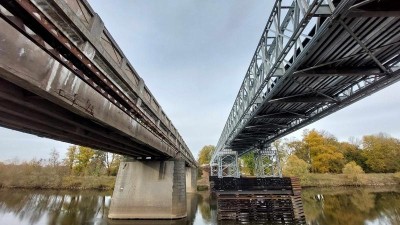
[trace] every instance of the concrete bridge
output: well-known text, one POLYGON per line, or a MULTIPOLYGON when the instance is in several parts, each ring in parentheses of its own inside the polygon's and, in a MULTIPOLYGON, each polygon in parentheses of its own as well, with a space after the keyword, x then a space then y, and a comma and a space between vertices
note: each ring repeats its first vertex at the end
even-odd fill
POLYGON ((117 45, 99 17, 85 0, 1 0, 0 12, 0 125, 12 129, 54 139, 95 148, 128 156, 130 160, 121 164, 117 179, 109 216, 111 218, 180 218, 186 216, 186 191, 191 192, 196 191, 196 161, 182 138, 155 98, 117 45))

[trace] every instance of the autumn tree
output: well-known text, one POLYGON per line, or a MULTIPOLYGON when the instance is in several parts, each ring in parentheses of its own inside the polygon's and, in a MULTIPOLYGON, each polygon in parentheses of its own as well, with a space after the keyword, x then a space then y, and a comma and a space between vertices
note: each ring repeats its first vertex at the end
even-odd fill
POLYGON ((122 161, 122 156, 117 154, 113 153, 106 152, 105 163, 106 170, 108 176, 114 175, 113 176, 117 175, 119 166, 121 161, 122 161))
POLYGON ((66 157, 64 160, 65 164, 69 169, 70 173, 74 172, 73 171, 74 164, 76 159, 76 155, 78 150, 78 147, 75 145, 71 145, 73 146, 69 146, 67 150, 66 157))
POLYGON ((87 170, 85 169, 87 169, 90 162, 95 153, 96 152, 92 149, 88 147, 79 146, 78 149, 78 151, 76 155, 76 163, 74 166, 74 170, 75 174, 82 175, 84 175, 87 170))
POLYGON ((81 146, 70 146, 67 151, 66 157, 64 160, 65 165, 70 169, 71 173, 78 175, 87 175, 98 176, 103 175, 114 176, 117 174, 120 162, 122 161, 122 156, 114 153, 110 153, 81 146))
POLYGON ((357 144, 350 142, 340 142, 339 145, 339 151, 343 154, 345 159, 345 163, 349 163, 349 162, 353 161, 358 165, 365 171, 368 171, 368 167, 366 164, 366 159, 364 155, 363 154, 363 150, 361 149, 359 144, 357 144))
POLYGON ((215 149, 215 146, 211 145, 205 145, 200 151, 198 157, 198 163, 201 165, 205 164, 209 164, 213 153, 215 149))
POLYGON ((366 159, 365 163, 368 167, 370 171, 374 172, 383 173, 400 171, 400 140, 391 137, 382 133, 377 135, 368 135, 363 137, 363 154, 366 159))
POLYGON ((340 173, 343 167, 344 162, 344 158, 343 154, 339 151, 338 146, 338 142, 335 137, 323 131, 319 132, 315 130, 308 131, 306 130, 303 136, 303 140, 300 142, 294 142, 289 144, 290 147, 294 148, 294 154, 299 158, 307 162, 311 165, 311 171, 319 173, 340 173))

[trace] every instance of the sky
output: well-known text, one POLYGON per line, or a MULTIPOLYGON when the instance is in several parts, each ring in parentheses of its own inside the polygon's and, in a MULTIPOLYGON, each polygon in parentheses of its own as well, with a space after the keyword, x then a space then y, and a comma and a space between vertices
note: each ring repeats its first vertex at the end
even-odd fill
MULTIPOLYGON (((200 149, 205 145, 216 145, 263 30, 265 26, 274 1, 256 0, 184 0, 151 0, 132 0, 128 1, 90 0, 91 6, 101 17, 107 28, 137 72, 144 80, 146 84, 196 157, 200 149)), ((398 92, 400 85, 399 82, 346 108, 308 126, 304 129, 324 130, 334 135, 341 141, 345 141, 352 137, 360 138, 364 135, 383 132, 400 139, 400 96, 398 92)), ((34 158, 47 158, 52 149, 56 149, 63 156, 70 144, 51 140, 6 129, 0 127, 0 161, 27 160, 34 158)), ((303 131, 299 130, 287 137, 301 138, 303 131)))

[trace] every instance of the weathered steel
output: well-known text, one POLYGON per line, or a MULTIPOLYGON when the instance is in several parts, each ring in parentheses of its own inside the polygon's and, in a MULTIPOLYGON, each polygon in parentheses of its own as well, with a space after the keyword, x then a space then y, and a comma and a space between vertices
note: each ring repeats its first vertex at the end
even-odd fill
POLYGON ((212 189, 217 199, 218 220, 237 220, 242 222, 255 221, 268 222, 276 224, 305 224, 305 217, 301 197, 301 189, 297 178, 234 178, 219 178, 213 177, 211 180, 212 189))
POLYGON ((222 133, 210 164, 215 164, 224 149, 238 152, 239 156, 268 144, 283 136, 307 125, 390 85, 400 80, 400 17, 396 14, 400 9, 400 3, 388 0, 366 2, 362 4, 357 0, 344 0, 332 1, 328 0, 296 1, 283 5, 289 1, 277 0, 273 8, 266 27, 262 35, 222 133), (386 15, 379 11, 388 11, 386 15))

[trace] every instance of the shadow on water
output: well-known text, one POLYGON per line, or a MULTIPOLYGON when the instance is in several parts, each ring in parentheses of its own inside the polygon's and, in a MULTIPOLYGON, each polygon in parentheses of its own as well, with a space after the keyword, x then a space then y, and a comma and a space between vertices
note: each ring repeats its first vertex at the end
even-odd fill
MULTIPOLYGON (((64 191, 43 191, 21 190, 0 189, 0 224, 11 224, 51 225, 55 224, 68 225, 72 224, 95 225, 229 225, 244 224, 236 221, 217 221, 217 202, 209 196, 208 192, 201 192, 197 194, 189 194, 187 199, 188 217, 183 219, 175 220, 111 220, 107 219, 111 196, 111 192, 83 191, 78 192, 64 191)), ((302 195, 307 224, 316 225, 335 224, 400 224, 400 187, 391 187, 357 188, 303 189, 302 195)), ((244 223, 250 225, 270 223, 252 221, 244 223)))

